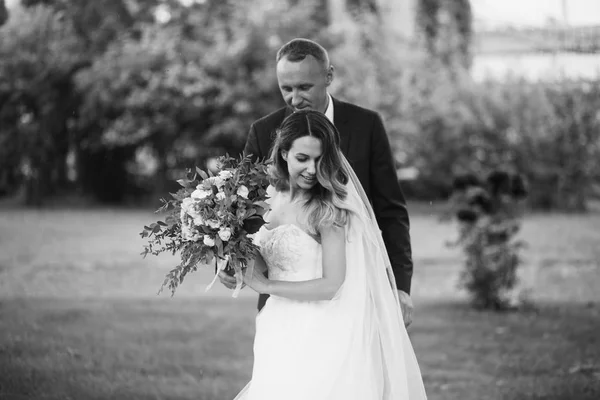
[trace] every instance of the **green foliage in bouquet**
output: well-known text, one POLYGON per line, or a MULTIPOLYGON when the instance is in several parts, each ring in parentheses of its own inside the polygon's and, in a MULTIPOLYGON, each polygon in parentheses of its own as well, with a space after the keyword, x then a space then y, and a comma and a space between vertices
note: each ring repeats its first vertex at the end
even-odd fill
POLYGON ((239 288, 242 281, 242 270, 254 258, 258 248, 252 241, 252 235, 257 232, 265 222, 263 216, 268 209, 267 199, 268 175, 265 161, 252 162, 249 156, 234 159, 227 155, 218 158, 218 170, 214 175, 210 170, 206 172, 199 168, 188 170, 185 178, 176 181, 183 187, 175 193, 171 193, 172 200, 160 199, 163 204, 156 212, 166 214, 164 221, 158 221, 146 226, 140 234, 142 238, 148 238, 148 244, 144 246, 143 256, 150 254, 157 255, 163 252, 180 253, 181 262, 168 273, 159 292, 166 286, 174 293, 187 274, 197 270, 198 265, 221 265, 226 272, 236 276, 239 288))
POLYGON ((462 272, 461 283, 470 293, 473 304, 476 308, 503 310, 515 305, 510 294, 517 281, 517 269, 521 262, 519 253, 525 242, 515 238, 520 229, 522 213, 520 205, 527 195, 527 187, 524 179, 521 175, 508 173, 504 171, 497 170, 492 172, 483 180, 472 174, 459 175, 454 179, 452 195, 450 199, 450 210, 452 217, 458 221, 459 237, 452 245, 461 246, 466 256, 465 268, 462 272))

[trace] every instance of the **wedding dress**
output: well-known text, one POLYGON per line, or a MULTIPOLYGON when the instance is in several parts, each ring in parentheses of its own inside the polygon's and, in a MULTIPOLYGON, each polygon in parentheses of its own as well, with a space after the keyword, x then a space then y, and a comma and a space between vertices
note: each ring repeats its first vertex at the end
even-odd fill
MULTIPOLYGON (((234 400, 425 400, 426 396, 418 364, 403 322, 391 269, 372 211, 355 175, 352 171, 352 180, 349 184, 349 206, 356 210, 346 228, 346 278, 335 297, 327 301, 298 301, 271 295, 265 306, 257 316, 252 379, 234 400)), ((322 245, 299 226, 294 224, 284 224, 271 229, 263 226, 254 238, 267 265, 270 280, 299 281, 316 279, 322 276, 322 245)))

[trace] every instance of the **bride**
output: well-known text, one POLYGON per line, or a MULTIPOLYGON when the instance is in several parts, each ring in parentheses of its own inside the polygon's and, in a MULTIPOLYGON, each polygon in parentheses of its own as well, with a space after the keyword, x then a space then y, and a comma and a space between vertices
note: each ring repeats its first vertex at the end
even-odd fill
POLYGON ((267 224, 255 235, 255 242, 260 248, 260 256, 248 268, 244 278, 245 284, 259 293, 270 294, 269 299, 257 317, 252 379, 235 400, 352 400, 420 400, 426 398, 420 370, 403 322, 391 266, 372 209, 356 176, 339 148, 339 134, 331 122, 321 113, 314 111, 298 111, 286 118, 277 133, 272 152, 272 182, 275 190, 270 200, 271 209, 265 217, 267 224))

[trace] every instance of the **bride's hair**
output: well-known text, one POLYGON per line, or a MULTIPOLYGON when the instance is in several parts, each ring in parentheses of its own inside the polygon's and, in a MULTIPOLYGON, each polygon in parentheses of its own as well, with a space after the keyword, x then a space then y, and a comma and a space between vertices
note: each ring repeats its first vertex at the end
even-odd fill
POLYGON ((309 191, 309 197, 304 206, 307 216, 307 227, 312 234, 318 234, 321 228, 333 225, 343 226, 347 223, 349 209, 343 204, 348 194, 346 186, 349 177, 342 167, 342 154, 339 146, 340 140, 339 132, 323 113, 311 110, 300 110, 290 115, 282 122, 273 145, 270 161, 272 165, 270 169, 271 182, 277 191, 289 191, 289 175, 287 163, 282 154, 290 150, 294 141, 302 137, 309 136, 320 140, 322 147, 322 154, 316 165, 316 174, 317 182, 309 191))

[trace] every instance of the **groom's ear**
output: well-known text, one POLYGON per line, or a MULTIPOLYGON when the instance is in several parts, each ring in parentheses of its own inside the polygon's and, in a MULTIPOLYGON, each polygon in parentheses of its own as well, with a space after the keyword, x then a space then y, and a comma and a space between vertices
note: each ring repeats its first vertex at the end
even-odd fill
POLYGON ((329 85, 332 83, 334 76, 334 69, 333 65, 330 65, 327 71, 326 82, 327 85, 329 85))

